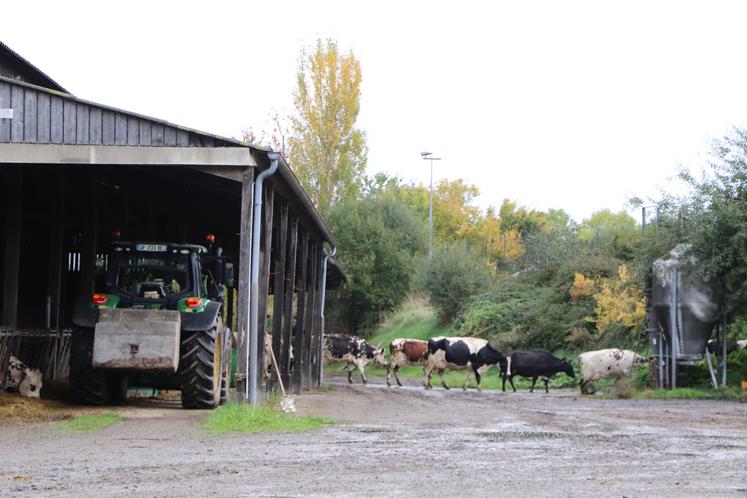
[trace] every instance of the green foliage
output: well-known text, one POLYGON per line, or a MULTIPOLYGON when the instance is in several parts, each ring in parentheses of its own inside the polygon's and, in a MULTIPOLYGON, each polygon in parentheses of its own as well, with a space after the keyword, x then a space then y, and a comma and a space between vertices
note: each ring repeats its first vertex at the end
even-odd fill
POLYGON ((282 412, 276 407, 265 405, 252 406, 247 404, 229 403, 212 411, 202 425, 204 429, 213 434, 230 433, 279 432, 291 432, 316 429, 330 426, 334 424, 329 418, 308 415, 300 416, 282 412))
POLYGON ((318 40, 312 53, 303 53, 299 63, 294 101, 295 113, 291 118, 292 134, 288 139, 291 163, 299 179, 316 204, 321 214, 326 215, 335 202, 356 197, 363 181, 367 158, 366 133, 355 127, 360 107, 360 86, 362 79, 360 64, 351 52, 346 55, 340 53, 335 42, 318 40))
POLYGON ((384 343, 385 349, 394 338, 408 338, 426 340, 432 337, 450 335, 448 329, 440 325, 434 309, 428 304, 424 298, 420 297, 406 301, 378 325, 370 340, 372 344, 384 343))
POLYGON ((484 290, 488 284, 489 274, 483 260, 464 244, 456 244, 437 248, 434 252, 431 260, 427 265, 424 277, 424 288, 429 295, 431 304, 436 308, 440 322, 444 324, 449 323, 460 313, 469 299, 484 290))
POLYGON ((54 427, 71 432, 98 432, 117 423, 122 421, 122 417, 119 414, 111 412, 100 415, 92 416, 82 416, 56 423, 54 427))
POLYGON ((389 198, 366 198, 361 200, 346 201, 335 205, 328 218, 328 224, 337 237, 339 259, 349 278, 349 283, 330 297, 328 331, 364 333, 378 322, 385 312, 391 311, 403 301, 412 289, 415 270, 424 247, 425 237, 423 226, 411 209, 389 198))
POLYGON ((619 258, 624 260, 632 257, 640 237, 640 229, 633 218, 624 211, 614 213, 609 210, 596 211, 589 219, 583 221, 578 229, 578 239, 586 245, 590 252, 619 258))

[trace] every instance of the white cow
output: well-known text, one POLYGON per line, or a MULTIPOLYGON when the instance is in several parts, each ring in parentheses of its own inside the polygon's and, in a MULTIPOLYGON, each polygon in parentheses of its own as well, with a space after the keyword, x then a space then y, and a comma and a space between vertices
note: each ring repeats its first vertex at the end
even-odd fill
POLYGON ((583 353, 578 356, 578 361, 581 372, 580 381, 580 386, 582 394, 587 394, 589 383, 602 379, 612 378, 616 381, 621 378, 629 376, 632 372, 635 365, 640 364, 645 364, 647 359, 629 350, 624 350, 613 348, 587 352, 583 353))
POLYGON ((10 355, 8 367, 5 377, 5 387, 8 392, 19 392, 22 396, 39 398, 41 389, 43 384, 43 377, 40 369, 31 369, 13 355, 10 355))

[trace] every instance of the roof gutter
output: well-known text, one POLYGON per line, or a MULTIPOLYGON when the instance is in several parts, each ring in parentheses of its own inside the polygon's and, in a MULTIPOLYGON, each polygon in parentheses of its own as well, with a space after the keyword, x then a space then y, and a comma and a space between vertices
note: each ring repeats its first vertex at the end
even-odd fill
POLYGON ((250 306, 249 343, 249 352, 247 359, 246 371, 248 371, 248 378, 246 398, 250 404, 255 405, 257 401, 258 370, 257 366, 258 350, 257 352, 258 336, 259 291, 259 259, 262 212, 263 184, 265 179, 276 172, 279 164, 280 154, 270 151, 267 155, 271 162, 270 168, 262 172, 256 177, 254 188, 254 198, 251 255, 250 306))

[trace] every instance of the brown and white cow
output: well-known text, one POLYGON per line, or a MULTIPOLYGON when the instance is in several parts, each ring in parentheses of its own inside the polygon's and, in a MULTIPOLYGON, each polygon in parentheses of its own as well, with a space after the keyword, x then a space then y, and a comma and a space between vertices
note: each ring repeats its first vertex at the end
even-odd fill
POLYGON ((393 373, 398 386, 403 386, 398 376, 399 368, 404 365, 426 365, 428 358, 428 344, 425 340, 398 338, 391 341, 389 348, 390 350, 390 360, 387 372, 387 386, 391 386, 391 376, 393 373))
POLYGON ((8 392, 19 392, 22 396, 39 398, 43 382, 42 372, 38 369, 31 369, 13 355, 10 355, 7 371, 5 375, 5 387, 8 392))
POLYGON ((371 346, 366 340, 356 336, 341 334, 329 334, 324 337, 325 344, 324 351, 324 359, 325 363, 338 362, 345 362, 349 383, 352 383, 351 373, 357 368, 359 372, 363 383, 367 383, 364 370, 366 364, 372 360, 378 365, 386 367, 387 362, 383 348, 371 346))
POLYGON ((581 394, 589 394, 588 388, 590 383, 598 380, 611 378, 616 380, 630 376, 635 365, 640 364, 645 364, 647 359, 629 350, 624 350, 613 348, 587 352, 583 353, 578 356, 578 360, 581 373, 580 384, 581 394))

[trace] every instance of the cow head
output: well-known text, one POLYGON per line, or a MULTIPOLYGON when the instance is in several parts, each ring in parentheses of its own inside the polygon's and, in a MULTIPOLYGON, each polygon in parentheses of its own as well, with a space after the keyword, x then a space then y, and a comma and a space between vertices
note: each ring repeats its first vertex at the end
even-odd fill
POLYGON ((41 389, 43 384, 42 372, 38 369, 34 369, 32 370, 27 370, 25 377, 19 385, 19 393, 23 396, 35 398, 39 398, 41 389))
POLYGON ((561 371, 568 375, 569 377, 574 378, 575 378, 575 373, 572 365, 569 361, 565 360, 561 360, 561 371))
POLYGON ((373 347, 374 353, 373 359, 375 363, 379 365, 384 367, 388 366, 388 362, 385 355, 385 350, 380 346, 384 346, 382 342, 375 347, 373 347))
POLYGON ((446 350, 448 343, 448 339, 441 337, 435 337, 428 340, 428 353, 433 354, 439 350, 446 350))

